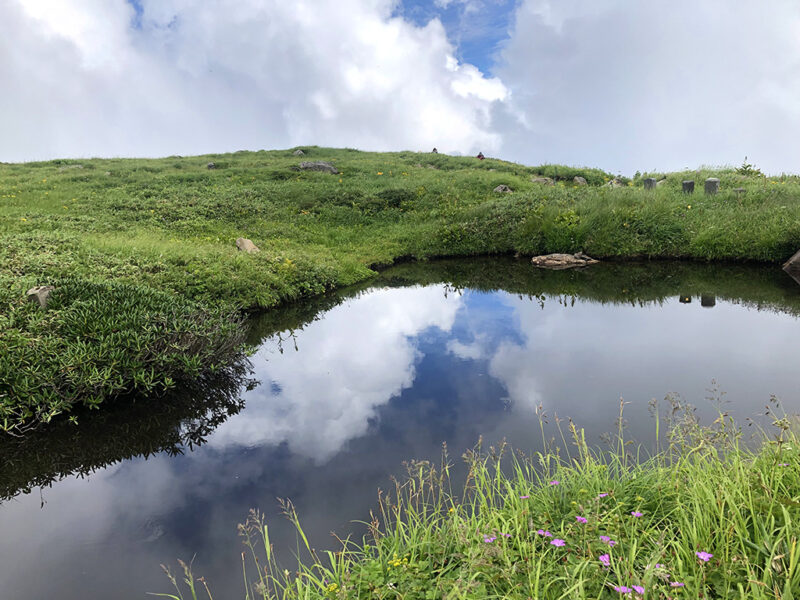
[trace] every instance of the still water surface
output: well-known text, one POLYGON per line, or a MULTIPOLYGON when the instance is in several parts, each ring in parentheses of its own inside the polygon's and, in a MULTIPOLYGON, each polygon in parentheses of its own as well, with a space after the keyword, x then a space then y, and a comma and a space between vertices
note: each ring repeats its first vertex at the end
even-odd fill
POLYGON ((613 429, 622 397, 630 435, 648 444, 654 429, 647 403, 673 393, 697 405, 700 415, 713 416, 715 408, 704 398, 714 396, 745 425, 776 395, 788 412, 800 412, 800 388, 794 366, 800 330, 800 287, 776 268, 662 264, 598 265, 584 272, 537 272, 522 260, 480 259, 394 267, 369 285, 268 314, 252 321, 252 340, 260 348, 250 359, 253 371, 185 391, 179 398, 145 402, 80 417, 80 427, 58 426, 26 440, 0 444, 0 598, 144 598, 147 591, 170 591, 158 564, 191 559, 219 597, 243 597, 237 526, 254 506, 268 514, 276 548, 289 565, 296 539, 281 515, 276 498, 291 498, 317 548, 336 546, 328 532, 344 535, 353 530, 352 519, 366 519, 380 488, 386 489, 410 459, 438 460, 444 442, 455 459, 482 436, 486 445, 504 440, 527 452, 541 447, 537 406, 549 416, 551 434, 555 416, 573 418, 599 446, 602 434, 613 429))

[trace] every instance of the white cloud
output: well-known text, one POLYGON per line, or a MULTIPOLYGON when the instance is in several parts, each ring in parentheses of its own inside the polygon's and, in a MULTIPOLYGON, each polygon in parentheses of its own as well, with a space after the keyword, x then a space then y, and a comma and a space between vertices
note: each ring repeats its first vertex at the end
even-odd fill
POLYGON ((376 409, 413 384, 418 356, 413 337, 432 326, 449 332, 463 300, 459 295, 444 296, 441 287, 407 288, 375 291, 333 309, 298 333, 299 352, 263 355, 256 358, 256 376, 263 384, 246 397, 248 407, 246 413, 230 419, 215 431, 208 443, 213 446, 287 443, 293 452, 322 463, 338 452, 350 440, 367 432, 370 420, 376 416, 376 409))
POLYGON ((530 164, 554 162, 602 167, 614 171, 692 168, 705 163, 739 164, 744 157, 769 172, 800 171, 800 5, 794 0, 771 0, 767 5, 738 0, 626 2, 622 0, 521 0, 511 21, 510 34, 490 79, 472 65, 455 60, 463 50, 452 45, 467 39, 473 57, 479 40, 492 56, 506 21, 491 19, 497 0, 436 0, 436 10, 460 10, 449 39, 438 18, 420 26, 393 14, 404 14, 397 0, 142 0, 140 16, 126 0, 6 0, 0 8, 0 160, 11 161, 62 156, 104 156, 190 154, 314 144, 375 150, 431 149, 468 154, 482 152, 530 164))
POLYGON ((766 5, 738 0, 627 2, 620 0, 526 0, 518 9, 514 28, 497 73, 512 92, 510 108, 500 106, 495 125, 504 135, 503 152, 509 157, 531 162, 547 161, 596 166, 631 173, 636 170, 692 168, 701 164, 739 164, 745 156, 771 171, 800 170, 800 3, 788 0, 773 0, 766 5), (528 127, 513 127, 523 119, 528 127))
POLYGON ((508 95, 500 81, 486 78, 470 65, 457 64, 441 23, 435 19, 422 28, 391 15, 394 2, 387 0, 299 0, 289 3, 278 0, 143 0, 138 29, 133 27, 135 11, 125 0, 13 0, 0 5, 0 77, 6 92, 0 96, 0 160, 89 155, 157 155, 283 147, 301 144, 348 146, 377 150, 426 149, 435 145, 445 151, 491 151, 499 148, 500 136, 490 130, 490 106, 508 95))

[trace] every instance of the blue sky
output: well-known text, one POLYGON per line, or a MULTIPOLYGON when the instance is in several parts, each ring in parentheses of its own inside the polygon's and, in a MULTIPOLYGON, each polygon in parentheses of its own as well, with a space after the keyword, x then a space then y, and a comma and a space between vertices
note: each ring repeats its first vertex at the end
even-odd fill
POLYGON ((95 156, 170 156, 315 145, 379 151, 437 149, 455 155, 486 155, 531 165, 550 163, 597 167, 616 173, 674 170, 709 165, 740 165, 744 157, 767 173, 800 172, 800 3, 795 0, 770 0, 769 8, 749 0, 473 0, 78 0, 2 0, 0 10, 0 162, 95 156))
POLYGON ((396 10, 396 14, 405 18, 420 26, 425 26, 432 18, 438 18, 444 26, 449 40, 456 48, 457 57, 460 61, 474 65, 480 69, 484 74, 491 75, 500 49, 509 36, 509 31, 518 0, 452 0, 448 3, 429 0, 403 0, 396 10))

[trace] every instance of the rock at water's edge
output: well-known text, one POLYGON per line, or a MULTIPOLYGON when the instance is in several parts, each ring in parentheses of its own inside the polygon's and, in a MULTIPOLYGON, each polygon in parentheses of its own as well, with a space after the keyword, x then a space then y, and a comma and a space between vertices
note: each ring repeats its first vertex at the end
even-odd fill
POLYGON ((783 270, 785 271, 798 281, 800 284, 800 249, 793 256, 782 265, 783 270))
POLYGON ((583 267, 600 262, 581 252, 573 254, 568 254, 558 253, 533 257, 530 262, 535 266, 543 268, 547 268, 556 270, 580 267, 583 267))

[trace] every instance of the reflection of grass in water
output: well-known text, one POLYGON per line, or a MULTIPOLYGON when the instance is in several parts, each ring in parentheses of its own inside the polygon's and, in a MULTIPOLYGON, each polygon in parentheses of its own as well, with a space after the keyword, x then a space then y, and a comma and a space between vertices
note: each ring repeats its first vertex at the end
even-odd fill
MULTIPOLYGON (((426 462, 410 463, 408 477, 390 494, 381 496, 378 513, 371 516, 368 536, 361 541, 345 540, 340 551, 319 555, 310 547, 291 502, 284 505, 286 514, 297 528, 299 549, 305 558, 289 571, 278 564, 272 552, 268 527, 261 513, 253 512, 240 530, 251 555, 244 565, 248 598, 538 598, 543 599, 582 598, 648 597, 671 598, 794 598, 800 589, 800 519, 800 464, 797 435, 788 419, 776 419, 777 435, 752 451, 740 445, 740 431, 723 415, 709 427, 699 425, 689 410, 669 412, 666 436, 656 420, 660 451, 647 460, 631 454, 632 448, 620 429, 610 452, 590 450, 580 430, 569 424, 570 443, 532 456, 510 455, 511 469, 501 467, 506 447, 472 451, 463 455, 469 469, 466 487, 459 493, 452 491, 447 455, 438 468, 426 462)), ((178 595, 164 594, 171 598, 211 596, 205 581, 197 585, 190 567, 182 562, 184 582, 167 570, 178 595)))
POLYGON ((177 455, 205 443, 208 435, 229 417, 239 412, 245 404, 240 395, 243 386, 250 382, 246 379, 250 365, 243 360, 212 376, 200 379, 160 398, 113 402, 102 411, 76 410, 77 425, 63 420, 54 422, 25 436, 0 438, 0 502, 37 487, 46 487, 67 476, 84 476, 115 463, 136 457, 147 457, 162 453, 177 455))
POLYGON ((544 301, 546 296, 559 296, 597 302, 640 305, 660 302, 686 295, 697 297, 705 295, 759 309, 800 316, 800 288, 779 269, 764 266, 665 261, 614 263, 602 263, 583 270, 557 271, 531 268, 527 260, 507 257, 474 257, 470 260, 450 259, 403 263, 384 270, 375 279, 326 294, 301 303, 295 303, 254 316, 249 322, 250 344, 257 344, 278 332, 292 332, 300 330, 346 300, 367 292, 373 287, 446 284, 453 291, 471 289, 488 292, 502 291, 544 301))

